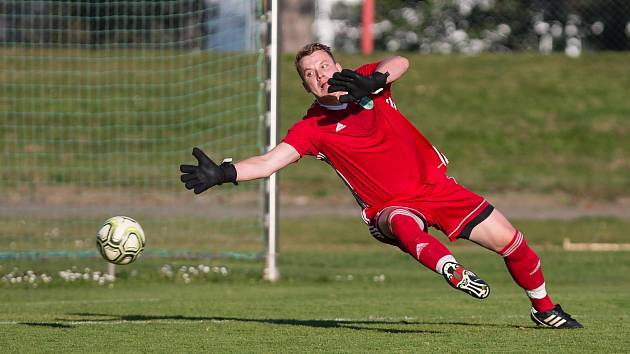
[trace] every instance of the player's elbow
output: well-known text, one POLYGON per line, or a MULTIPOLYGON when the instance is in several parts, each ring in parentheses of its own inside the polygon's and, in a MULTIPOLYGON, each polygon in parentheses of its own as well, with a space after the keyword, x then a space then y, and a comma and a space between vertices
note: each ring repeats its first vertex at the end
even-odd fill
POLYGON ((407 58, 400 56, 394 56, 389 58, 384 62, 386 62, 385 69, 389 72, 390 76, 389 75, 388 83, 392 82, 398 79, 406 72, 409 67, 409 61, 407 58))
POLYGON ((400 56, 396 56, 395 58, 396 66, 403 72, 407 71, 410 65, 409 61, 406 57, 400 56))

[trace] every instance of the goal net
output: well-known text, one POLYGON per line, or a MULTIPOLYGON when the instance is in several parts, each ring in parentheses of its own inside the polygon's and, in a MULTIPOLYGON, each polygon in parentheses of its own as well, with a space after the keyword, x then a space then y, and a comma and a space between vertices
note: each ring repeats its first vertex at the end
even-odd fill
POLYGON ((198 196, 185 189, 179 179, 180 163, 197 164, 191 152, 193 146, 200 147, 219 164, 226 156, 238 160, 265 151, 266 67, 261 30, 262 2, 253 0, 95 1, 49 1, 7 0, 0 3, 0 106, 0 258, 67 256, 96 256, 95 233, 106 219, 115 215, 125 215, 140 221, 147 236, 146 256, 212 255, 261 256, 264 250, 263 223, 264 197, 263 184, 254 182, 222 186, 198 196))

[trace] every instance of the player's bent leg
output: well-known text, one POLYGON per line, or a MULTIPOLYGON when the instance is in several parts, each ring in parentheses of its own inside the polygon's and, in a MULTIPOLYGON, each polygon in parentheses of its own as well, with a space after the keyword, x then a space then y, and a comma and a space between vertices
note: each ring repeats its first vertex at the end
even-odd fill
POLYGON ((427 232, 426 222, 419 216, 407 209, 401 208, 390 208, 381 213, 377 221, 380 229, 391 236, 397 238, 398 246, 428 268, 443 275, 449 285, 474 297, 482 299, 487 297, 490 291, 489 286, 474 273, 460 265, 448 249, 439 241, 427 232))
POLYGON ((544 279, 538 255, 528 246, 523 237, 496 208, 487 218, 473 229, 470 236, 470 240, 498 253, 503 257, 507 268, 513 278, 518 285, 525 290, 534 308, 538 311, 546 312, 555 306, 547 294, 545 286, 544 279))
POLYGON ((452 254, 442 243, 432 236, 427 233, 427 228, 425 220, 408 209, 397 207, 395 208, 386 208, 379 216, 377 220, 380 229, 387 235, 396 239, 399 247, 423 265, 437 273, 441 273, 443 266, 446 262, 457 262, 452 254))
MULTIPOLYGON (((498 253, 502 256, 508 270, 516 283, 524 289, 532 304, 532 318, 535 322, 541 324, 535 318, 543 317, 547 318, 552 315, 556 318, 564 313, 558 305, 554 305, 547 293, 540 258, 529 246, 520 232, 514 228, 511 224, 496 208, 487 218, 473 229, 469 238, 472 241, 498 253)), ((568 326, 572 326, 573 322, 578 323, 567 314, 564 318, 568 326)))
POLYGON ((499 252, 505 248, 512 240, 516 230, 512 225, 498 209, 494 208, 494 209, 487 218, 474 227, 468 239, 492 251, 499 252))

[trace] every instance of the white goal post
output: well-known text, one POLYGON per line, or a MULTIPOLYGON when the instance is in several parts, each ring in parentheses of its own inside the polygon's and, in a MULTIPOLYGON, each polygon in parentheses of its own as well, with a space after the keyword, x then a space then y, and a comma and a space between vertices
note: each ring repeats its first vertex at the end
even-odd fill
MULTIPOLYGON (((268 29, 269 27, 268 36, 269 40, 267 49, 269 61, 268 80, 268 91, 267 134, 267 151, 272 150, 277 144, 278 115, 278 85, 279 81, 278 58, 279 53, 278 36, 279 31, 278 0, 271 0, 270 3, 271 8, 267 12, 267 17, 269 22, 268 29)), ((279 280, 280 276, 277 264, 278 216, 278 185, 277 174, 273 173, 266 182, 266 207, 265 220, 266 248, 265 263, 263 275, 263 279, 273 282, 279 280)))

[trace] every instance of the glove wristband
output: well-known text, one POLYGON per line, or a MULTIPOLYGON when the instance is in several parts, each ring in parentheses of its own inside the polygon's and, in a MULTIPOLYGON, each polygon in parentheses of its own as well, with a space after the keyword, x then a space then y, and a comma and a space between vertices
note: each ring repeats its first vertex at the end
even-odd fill
POLYGON ((389 72, 382 73, 378 72, 374 72, 373 76, 378 76, 378 78, 374 78, 379 81, 378 83, 379 87, 371 93, 373 94, 377 94, 381 92, 383 90, 387 83, 387 79, 390 75, 389 72), (376 75, 379 74, 381 75, 376 75))
POLYGON ((237 177, 237 172, 234 166, 231 162, 227 161, 222 162, 219 166, 223 174, 223 179, 222 183, 225 182, 231 182, 235 185, 239 185, 236 181, 237 177))

